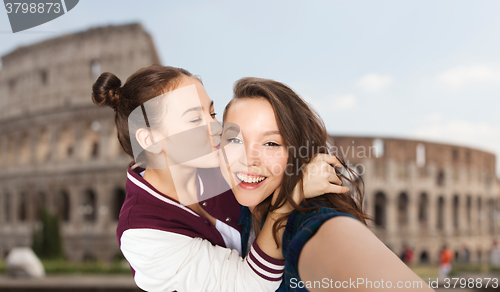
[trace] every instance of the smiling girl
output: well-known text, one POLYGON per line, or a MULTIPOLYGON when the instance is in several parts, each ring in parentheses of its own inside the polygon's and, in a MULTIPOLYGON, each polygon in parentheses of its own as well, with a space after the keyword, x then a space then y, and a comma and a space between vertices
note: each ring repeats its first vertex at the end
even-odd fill
MULTIPOLYGON (((248 207, 251 212, 246 228, 248 232, 260 235, 269 219, 273 220, 274 238, 277 244, 282 244, 285 261, 285 275, 279 291, 321 291, 336 289, 329 283, 342 282, 360 278, 376 281, 391 281, 395 288, 398 281, 416 281, 417 290, 432 290, 377 238, 366 226, 367 215, 362 210, 363 193, 361 187, 353 182, 354 174, 343 162, 344 175, 338 175, 352 186, 352 191, 342 194, 329 194, 309 199, 303 198, 298 205, 292 196, 295 185, 307 187, 307 177, 302 170, 309 165, 316 152, 326 152, 328 136, 322 121, 295 92, 283 84, 272 80, 253 78, 244 78, 236 82, 234 89, 234 97, 226 107, 224 114, 224 126, 221 144, 222 155, 218 156, 226 166, 222 172, 225 179, 232 187, 233 193, 240 204, 248 207)), ((367 286, 357 286, 352 290, 367 291, 372 290, 367 286)))

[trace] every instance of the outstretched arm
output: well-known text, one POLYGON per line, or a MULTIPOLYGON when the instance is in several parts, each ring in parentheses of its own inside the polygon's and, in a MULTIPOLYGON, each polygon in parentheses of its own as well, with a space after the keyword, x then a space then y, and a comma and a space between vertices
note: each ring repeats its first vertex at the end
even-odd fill
MULTIPOLYGON (((330 280, 344 282, 347 290, 364 291, 380 291, 380 287, 370 287, 369 281, 382 283, 382 279, 385 285, 392 285, 391 290, 412 291, 433 291, 428 285, 410 269, 365 226, 357 220, 349 217, 340 216, 327 220, 321 227, 316 234, 305 244, 299 257, 298 270, 302 281, 324 281, 325 278, 331 284, 330 280), (364 282, 355 287, 351 286, 349 281, 364 282), (411 289, 407 287, 411 284, 411 289)), ((329 291, 324 288, 312 289, 310 291, 329 291)), ((335 289, 334 285, 331 290, 335 289)))

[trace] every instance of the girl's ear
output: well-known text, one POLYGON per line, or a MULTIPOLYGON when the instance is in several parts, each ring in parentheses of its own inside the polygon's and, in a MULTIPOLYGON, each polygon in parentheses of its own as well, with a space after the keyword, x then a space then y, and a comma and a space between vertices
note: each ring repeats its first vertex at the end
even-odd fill
POLYGON ((158 154, 162 152, 162 146, 160 142, 161 141, 155 141, 152 135, 152 131, 149 129, 141 128, 136 131, 136 139, 143 149, 149 152, 154 154, 158 154))

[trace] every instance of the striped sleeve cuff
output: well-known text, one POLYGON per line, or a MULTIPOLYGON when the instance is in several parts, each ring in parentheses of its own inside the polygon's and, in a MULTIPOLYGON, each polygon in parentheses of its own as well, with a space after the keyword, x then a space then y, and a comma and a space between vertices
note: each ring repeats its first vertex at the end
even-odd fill
POLYGON ((262 278, 269 281, 281 281, 284 270, 285 261, 275 259, 264 253, 259 247, 255 240, 252 245, 249 253, 246 259, 249 265, 254 272, 262 278))

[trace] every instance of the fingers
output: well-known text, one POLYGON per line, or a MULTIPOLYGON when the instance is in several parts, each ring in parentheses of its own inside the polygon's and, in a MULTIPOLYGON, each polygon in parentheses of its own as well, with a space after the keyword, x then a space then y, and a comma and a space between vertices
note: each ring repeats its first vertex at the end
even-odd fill
POLYGON ((333 155, 326 154, 320 153, 316 155, 317 158, 322 160, 326 162, 331 165, 333 165, 337 167, 342 167, 342 165, 338 159, 338 158, 333 155))
POLYGON ((342 184, 342 182, 335 173, 331 173, 328 178, 328 181, 333 184, 335 184, 341 186, 342 184))
POLYGON ((349 187, 345 186, 341 186, 333 184, 329 184, 331 185, 328 187, 327 193, 335 193, 339 194, 341 193, 345 193, 349 191, 349 187))

